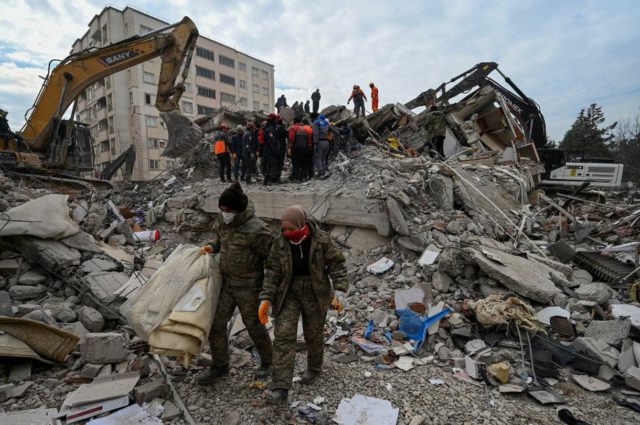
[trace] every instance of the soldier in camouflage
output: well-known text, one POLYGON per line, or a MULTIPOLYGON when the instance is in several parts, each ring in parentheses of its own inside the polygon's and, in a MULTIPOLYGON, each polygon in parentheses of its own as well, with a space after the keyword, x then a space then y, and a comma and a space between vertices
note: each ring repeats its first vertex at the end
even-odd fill
POLYGON ((446 134, 447 125, 444 113, 440 110, 434 101, 429 101, 426 108, 430 111, 427 115, 424 126, 427 132, 427 140, 429 141, 430 149, 439 156, 439 159, 444 159, 444 142, 446 134))
POLYGON ((261 358, 261 366, 256 372, 256 378, 266 378, 271 371, 272 357, 272 344, 265 326, 259 322, 258 315, 259 301, 258 296, 260 292, 264 275, 264 263, 270 251, 273 235, 264 222, 255 216, 255 210, 253 204, 243 192, 240 184, 236 182, 224 191, 219 198, 219 206, 221 213, 214 223, 214 240, 202 250, 208 253, 220 253, 219 261, 223 282, 209 337, 212 359, 212 366, 197 377, 199 384, 209 384, 215 379, 228 374, 229 352, 227 332, 227 325, 237 305, 244 324, 261 358))
POLYGON ((303 331, 307 349, 307 368, 302 379, 303 384, 311 384, 321 372, 322 368, 324 345, 324 324, 327 311, 332 301, 335 308, 341 309, 344 294, 348 288, 348 280, 345 256, 336 247, 328 234, 320 230, 318 226, 308 220, 305 210, 299 206, 293 206, 286 209, 282 215, 282 235, 274 240, 266 265, 266 273, 262 290, 259 297, 261 301, 259 314, 261 322, 266 323, 269 309, 275 319, 275 330, 272 393, 268 399, 269 403, 279 403, 287 399, 293 376, 295 359, 298 320, 302 316, 303 331))

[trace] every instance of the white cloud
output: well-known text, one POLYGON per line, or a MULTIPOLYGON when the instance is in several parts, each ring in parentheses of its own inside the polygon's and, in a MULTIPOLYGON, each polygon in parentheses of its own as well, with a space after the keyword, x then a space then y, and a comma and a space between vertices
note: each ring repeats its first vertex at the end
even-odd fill
MULTIPOLYGON (((405 102, 429 87, 434 87, 481 61, 495 61, 526 93, 540 104, 552 138, 560 139, 581 108, 593 102, 601 103, 607 116, 613 120, 626 113, 635 114, 640 103, 639 83, 636 77, 640 59, 636 53, 640 40, 640 3, 633 0, 617 0, 606 3, 580 0, 526 2, 500 1, 419 1, 394 2, 363 0, 353 1, 327 0, 320 5, 299 0, 275 1, 145 0, 129 1, 115 0, 116 8, 129 4, 173 23, 186 15, 194 19, 202 34, 274 64, 276 68, 276 85, 292 88, 276 91, 276 96, 285 93, 290 101, 303 100, 318 86, 323 94, 322 105, 346 103, 352 83, 365 87, 372 80, 380 87, 381 103, 405 102)), ((64 0, 34 1, 7 0, 2 6, 13 13, 0 15, 0 25, 13 30, 4 32, 0 47, 6 51, 5 60, 22 64, 37 64, 43 76, 48 59, 65 57, 74 40, 83 35, 91 18, 102 10, 103 2, 79 0, 70 3, 64 0)), ((17 85, 26 97, 24 79, 35 75, 29 70, 17 85)), ((30 84, 34 97, 41 82, 35 77, 30 84)))

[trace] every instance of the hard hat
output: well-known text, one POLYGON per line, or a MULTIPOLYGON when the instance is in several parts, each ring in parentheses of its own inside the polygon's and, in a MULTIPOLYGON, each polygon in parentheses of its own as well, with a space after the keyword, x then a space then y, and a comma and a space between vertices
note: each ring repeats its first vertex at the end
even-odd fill
POLYGON ((273 113, 270 113, 267 118, 267 120, 275 121, 277 118, 277 114, 273 113))

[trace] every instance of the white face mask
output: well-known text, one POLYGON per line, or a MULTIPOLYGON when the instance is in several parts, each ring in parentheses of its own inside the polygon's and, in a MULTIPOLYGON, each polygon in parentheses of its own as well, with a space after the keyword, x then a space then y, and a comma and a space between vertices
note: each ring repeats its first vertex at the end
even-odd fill
POLYGON ((222 212, 222 217, 225 224, 230 224, 233 220, 236 215, 236 213, 222 212))

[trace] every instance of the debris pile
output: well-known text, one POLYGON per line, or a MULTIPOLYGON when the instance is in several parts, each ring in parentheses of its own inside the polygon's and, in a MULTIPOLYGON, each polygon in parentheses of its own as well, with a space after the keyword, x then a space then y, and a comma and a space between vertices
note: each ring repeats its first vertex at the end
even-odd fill
MULTIPOLYGON (((149 182, 120 187, 112 191, 62 195, 22 186, 0 175, 0 346, 3 363, 0 373, 13 383, 0 389, 0 422, 11 415, 88 419, 82 415, 98 405, 116 421, 131 418, 179 423, 257 423, 268 415, 274 423, 298 419, 315 423, 349 423, 354 412, 375 412, 381 423, 460 423, 477 421, 519 423, 517 405, 550 421, 556 412, 536 407, 527 397, 543 405, 565 403, 590 396, 578 388, 612 395, 599 405, 585 405, 593 418, 608 418, 613 408, 620 418, 631 418, 640 393, 640 308, 637 304, 640 203, 634 191, 546 193, 537 184, 543 171, 530 146, 517 143, 513 123, 489 133, 479 131, 479 116, 486 121, 495 113, 497 95, 482 90, 450 110, 444 160, 431 159, 424 132, 424 116, 399 105, 387 105, 364 119, 355 119, 342 107, 331 107, 322 112, 337 125, 348 122, 362 147, 355 156, 336 151, 327 179, 273 186, 250 185, 243 187, 255 206, 257 215, 277 228, 282 210, 292 204, 302 205, 331 235, 347 256, 351 282, 345 312, 329 311, 326 328, 327 368, 317 387, 306 389, 295 383, 291 396, 294 401, 283 417, 262 405, 266 383, 250 379, 251 365, 259 364, 241 320, 230 323, 232 376, 216 389, 197 387, 194 375, 212 362, 206 348, 193 361, 170 350, 154 353, 147 334, 120 314, 122 305, 147 283, 162 277, 179 244, 203 245, 207 240, 223 186, 210 172, 211 155, 201 143, 184 160, 182 169, 149 182), (468 392, 471 405, 450 413, 437 407, 468 392), (234 408, 234 399, 248 399, 255 411, 234 408), (52 340, 41 348, 43 334, 52 340)), ((224 110, 225 119, 241 123, 261 118, 224 110)), ((209 118, 215 126, 220 114, 209 118)))

